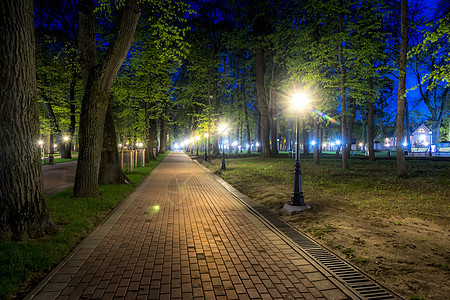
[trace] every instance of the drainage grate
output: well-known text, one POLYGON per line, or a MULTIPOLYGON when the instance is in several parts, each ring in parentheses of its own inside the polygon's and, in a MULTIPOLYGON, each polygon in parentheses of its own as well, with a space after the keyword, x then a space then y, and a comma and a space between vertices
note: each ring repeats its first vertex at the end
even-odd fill
POLYGON ((258 216, 266 220, 268 225, 279 230, 292 240, 295 244, 299 246, 307 255, 327 269, 331 273, 340 281, 350 288, 362 299, 375 299, 379 300, 388 299, 400 299, 394 293, 381 286, 371 278, 366 275, 344 260, 324 248, 286 223, 267 209, 261 206, 248 197, 244 195, 221 179, 222 178, 214 177, 220 183, 233 195, 242 203, 258 216))
MULTIPOLYGON (((307 253, 318 262, 327 268, 334 275, 349 286, 360 295, 363 299, 397 299, 397 298, 374 281, 339 257, 331 253, 320 246, 288 225, 288 227, 285 226, 279 229, 290 238, 307 253)), ((279 218, 268 212, 272 216, 265 216, 270 222, 272 218, 279 218)))

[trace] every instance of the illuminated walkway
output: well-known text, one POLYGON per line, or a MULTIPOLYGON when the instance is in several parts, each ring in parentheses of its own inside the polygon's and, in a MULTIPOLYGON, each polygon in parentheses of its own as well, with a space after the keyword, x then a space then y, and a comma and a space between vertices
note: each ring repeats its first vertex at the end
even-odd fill
POLYGON ((345 299, 353 295, 322 269, 301 255, 301 251, 285 241, 286 237, 246 207, 224 188, 210 173, 203 170, 182 153, 171 153, 105 221, 86 239, 36 288, 26 298, 31 299, 204 299, 345 299))

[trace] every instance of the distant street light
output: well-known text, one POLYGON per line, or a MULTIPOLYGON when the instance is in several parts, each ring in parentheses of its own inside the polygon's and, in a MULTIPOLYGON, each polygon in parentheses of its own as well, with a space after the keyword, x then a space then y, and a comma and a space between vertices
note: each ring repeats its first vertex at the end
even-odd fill
POLYGON ((296 112, 296 142, 296 156, 294 172, 294 184, 290 202, 285 204, 283 210, 289 214, 305 210, 312 208, 304 203, 304 198, 302 188, 301 168, 300 159, 300 110, 308 105, 309 100, 306 94, 295 94, 292 98, 292 104, 296 112))
POLYGON ((45 157, 45 154, 43 144, 45 143, 41 140, 39 140, 38 143, 39 144, 42 151, 42 158, 44 161, 45 157))

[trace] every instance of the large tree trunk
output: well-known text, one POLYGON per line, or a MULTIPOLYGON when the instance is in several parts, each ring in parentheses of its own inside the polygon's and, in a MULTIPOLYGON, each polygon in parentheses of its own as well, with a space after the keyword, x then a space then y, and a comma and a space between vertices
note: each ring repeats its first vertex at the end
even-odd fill
POLYGON ((348 135, 347 140, 348 138, 347 151, 347 156, 349 159, 351 150, 353 135, 353 131, 355 120, 357 107, 356 106, 356 99, 353 98, 352 101, 352 109, 349 121, 348 130, 348 135))
POLYGON ((119 158, 117 142, 113 116, 113 112, 110 104, 109 103, 107 110, 104 127, 103 147, 101 155, 101 159, 99 172, 98 183, 101 184, 109 184, 118 183, 116 184, 128 183, 130 182, 123 172, 119 158))
POLYGON ((146 141, 145 148, 146 148, 145 159, 146 162, 150 162, 152 160, 156 160, 156 154, 153 150, 155 147, 157 150, 157 119, 153 116, 152 115, 152 111, 151 111, 154 106, 154 103, 150 103, 147 100, 146 105, 146 110, 145 117, 147 125, 146 128, 146 136, 145 143, 146 141))
POLYGON ((158 130, 158 120, 154 118, 149 119, 148 135, 148 139, 146 149, 147 147, 146 156, 146 161, 155 160, 156 160, 156 155, 158 151, 158 142, 157 138, 158 130), (152 150, 155 149, 155 151, 152 150))
POLYGON ((33 11, 33 0, 19 1, 0 0, 0 119, 0 240, 22 240, 38 238, 52 233, 56 230, 50 218, 44 199, 41 164, 37 142, 39 138, 39 121, 38 116, 34 45, 35 47, 33 11))
POLYGON ((407 21, 407 0, 401 0, 401 41, 400 50, 399 73, 398 103, 397 106, 396 129, 396 151, 397 173, 398 177, 403 177, 407 174, 405 156, 402 145, 404 137, 404 114, 406 91, 406 83, 407 43, 408 26, 407 21))
MULTIPOLYGON (((346 118, 346 90, 345 86, 346 82, 346 67, 344 62, 343 51, 343 43, 341 40, 338 45, 338 56, 340 71, 340 86, 341 108, 341 136, 342 142, 341 140, 342 150, 342 169, 344 170, 348 169, 347 143, 348 143, 347 139, 346 118)), ((342 33, 343 31, 343 26, 344 14, 341 12, 339 15, 339 32, 342 33)), ((343 1, 341 0, 340 3, 341 9, 343 9, 343 1)))
POLYGON ((274 85, 276 69, 276 64, 277 63, 273 62, 271 80, 272 87, 271 85, 270 90, 270 113, 271 131, 270 129, 271 135, 271 143, 272 145, 271 150, 271 154, 273 155, 277 155, 278 153, 278 142, 277 119, 277 93, 276 89, 274 85))
POLYGON ((246 129, 247 143, 249 146, 247 150, 247 154, 251 154, 251 138, 249 121, 248 116, 248 111, 246 95, 245 82, 245 67, 244 67, 242 72, 241 81, 241 88, 242 98, 244 110, 245 123, 246 129))
POLYGON ((270 147, 269 137, 270 129, 270 124, 269 115, 266 97, 264 81, 264 53, 262 49, 257 49, 256 52, 255 62, 256 64, 255 68, 256 70, 256 81, 257 99, 259 108, 261 124, 261 141, 262 157, 267 158, 271 156, 270 147))
POLYGON ((75 97, 75 93, 78 77, 78 72, 76 67, 72 65, 72 80, 70 86, 70 99, 69 97, 70 115, 69 135, 67 141, 64 141, 64 136, 61 144, 60 149, 62 149, 61 154, 61 158, 72 158, 71 154, 73 141, 76 127, 76 108, 75 104, 76 102, 75 97))
POLYGON ((369 161, 375 161, 374 142, 374 102, 375 100, 373 94, 374 96, 374 85, 373 76, 369 77, 369 87, 372 94, 372 96, 369 100, 368 105, 368 142, 369 161))
POLYGON ((219 143, 220 135, 218 132, 218 130, 220 122, 220 100, 218 96, 217 90, 217 86, 215 83, 213 91, 214 105, 214 111, 217 118, 216 118, 214 126, 215 130, 213 144, 213 156, 215 157, 220 155, 219 143))
POLYGON ((303 148, 303 152, 305 155, 309 155, 309 132, 307 127, 308 127, 309 120, 306 116, 303 120, 302 125, 302 134, 301 136, 303 148))
POLYGON ((73 195, 77 197, 98 197, 98 178, 103 139, 103 132, 106 113, 108 105, 110 88, 125 58, 133 40, 136 27, 140 12, 137 0, 127 0, 124 7, 120 22, 119 29, 102 63, 98 64, 96 50, 94 5, 93 0, 80 0, 79 11, 79 34, 78 41, 85 93, 83 98, 80 119, 79 138, 80 146, 73 195))
POLYGON ((160 117, 160 145, 159 154, 164 154, 167 150, 167 123, 166 114, 167 110, 165 107, 164 111, 164 115, 160 117))

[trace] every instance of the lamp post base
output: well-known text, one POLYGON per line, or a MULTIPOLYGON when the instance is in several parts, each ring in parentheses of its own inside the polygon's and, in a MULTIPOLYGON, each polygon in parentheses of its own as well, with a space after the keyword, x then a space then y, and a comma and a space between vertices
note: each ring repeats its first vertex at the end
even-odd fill
POLYGON ((287 214, 287 215, 291 215, 295 213, 311 209, 311 206, 305 205, 293 205, 289 203, 286 203, 283 208, 283 212, 287 214))

